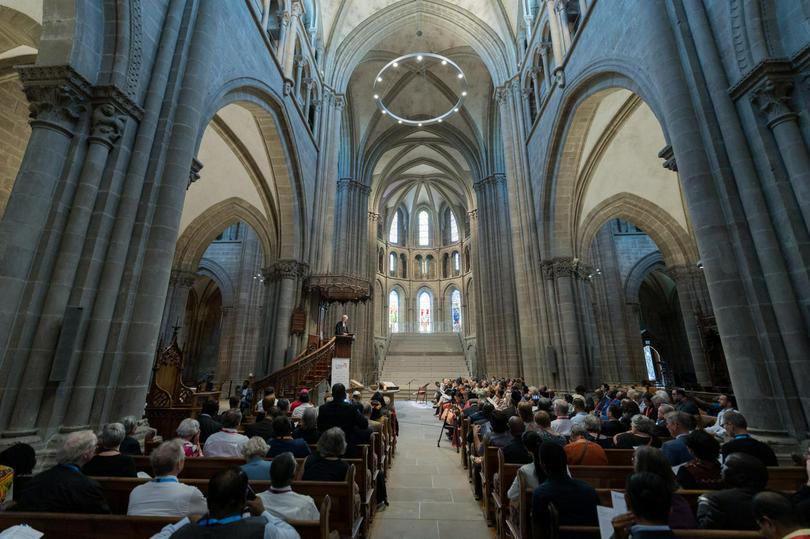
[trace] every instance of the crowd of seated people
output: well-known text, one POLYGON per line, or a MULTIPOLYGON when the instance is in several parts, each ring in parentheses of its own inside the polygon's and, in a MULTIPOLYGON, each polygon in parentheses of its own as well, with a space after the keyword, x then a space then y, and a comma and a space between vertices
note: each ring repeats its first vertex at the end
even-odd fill
POLYGON ((779 465, 773 450, 767 443, 752 437, 732 395, 720 395, 715 403, 706 402, 679 389, 668 392, 645 387, 629 388, 603 386, 591 392, 580 386, 573 394, 558 395, 544 387, 529 387, 520 380, 484 379, 445 379, 437 385, 437 410, 452 405, 462 410, 461 418, 470 418, 469 440, 476 456, 472 461, 475 467, 471 476, 476 497, 481 497, 480 463, 487 447, 502 447, 505 463, 521 464, 506 496, 516 504, 519 497, 519 478, 534 491, 532 523, 541 533, 549 525, 548 504, 553 501, 558 524, 595 525, 598 498, 591 487, 570 477, 567 466, 608 466, 607 449, 632 449, 633 475, 627 479, 627 500, 631 513, 615 520, 615 537, 641 537, 667 529, 661 537, 672 537, 672 529, 696 528, 734 530, 762 530, 767 537, 780 537, 777 531, 808 525, 810 517, 810 450, 804 457, 808 482, 790 496, 765 491, 768 480, 768 467, 779 465), (696 509, 680 494, 681 490, 702 490, 696 509), (773 520, 758 518, 755 499, 762 497, 761 511, 773 515, 773 520), (650 508, 650 495, 662 507, 650 508), (514 451, 518 439, 526 453, 514 451), (766 532, 762 522, 770 522, 770 532, 766 532))

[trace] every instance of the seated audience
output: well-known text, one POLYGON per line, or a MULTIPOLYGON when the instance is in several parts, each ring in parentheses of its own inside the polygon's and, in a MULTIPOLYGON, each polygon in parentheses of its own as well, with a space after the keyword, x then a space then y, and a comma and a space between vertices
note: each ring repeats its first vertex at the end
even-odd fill
POLYGON ((309 401, 309 394, 308 390, 304 389, 300 393, 298 399, 297 403, 299 403, 294 407, 291 405, 296 403, 295 402, 291 404, 290 409, 292 410, 291 417, 295 418, 299 418, 303 416, 304 411, 307 409, 314 408, 314 407, 309 401))
POLYGON ((248 477, 238 468, 232 467, 217 472, 209 481, 208 494, 208 513, 196 523, 192 523, 187 517, 176 523, 164 527, 153 539, 171 538, 175 539, 200 538, 242 538, 253 537, 269 539, 300 539, 299 535, 290 525, 266 511, 260 497, 247 501, 248 477), (246 518, 242 515, 246 507, 251 516, 246 518))
POLYGON ((317 429, 317 408, 310 408, 305 410, 300 421, 292 433, 293 438, 298 439, 302 439, 308 444, 317 444, 320 434, 317 429))
POLYGON ((614 448, 612 439, 603 435, 601 431, 602 422, 594 415, 589 415, 584 419, 583 424, 586 429, 586 437, 590 440, 600 445, 604 449, 610 449, 614 448))
POLYGON ((673 405, 676 411, 685 413, 694 416, 699 415, 700 411, 697 405, 693 399, 689 398, 684 390, 680 388, 672 389, 672 399, 673 405))
POLYGON ((275 391, 273 386, 269 386, 263 390, 263 395, 261 400, 257 403, 256 408, 256 413, 264 412, 266 413, 269 409, 275 405, 275 391))
POLYGON ((308 396, 309 390, 306 388, 302 388, 299 392, 296 399, 290 403, 290 412, 292 413, 302 403, 301 396, 305 394, 307 395, 307 403, 309 400, 308 396))
POLYGON ((10 502, 13 496, 13 490, 14 478, 17 477, 30 475, 36 465, 36 455, 34 450, 30 445, 23 443, 17 443, 0 452, 0 511, 6 500, 10 502))
POLYGON ((255 421, 244 426, 244 434, 250 438, 257 436, 262 438, 267 441, 274 436, 274 432, 272 426, 273 415, 276 409, 274 405, 276 399, 265 397, 262 402, 264 403, 262 412, 257 413, 255 421))
POLYGON ((211 457, 236 457, 241 456, 241 448, 248 440, 249 438, 237 432, 237 428, 241 422, 242 415, 239 410, 234 408, 228 410, 222 414, 222 427, 220 431, 210 435, 204 445, 203 451, 206 456, 211 457))
POLYGON ((121 419, 121 423, 124 427, 126 435, 119 448, 120 452, 125 455, 142 455, 142 452, 140 444, 137 439, 134 438, 134 434, 137 429, 137 419, 133 416, 127 416, 121 419))
POLYGON ((657 413, 657 417, 654 434, 657 438, 669 438, 670 436, 665 417, 669 413, 675 411, 674 407, 666 403, 658 404, 657 413))
POLYGON ((204 456, 200 442, 201 431, 199 422, 195 419, 187 418, 181 422, 176 431, 177 435, 183 442, 183 447, 184 453, 187 458, 200 457, 204 456))
POLYGON ((639 446, 634 452, 634 472, 648 472, 660 476, 667 486, 671 493, 671 503, 669 511, 669 525, 673 528, 696 528, 697 524, 692 509, 686 499, 675 492, 680 488, 669 462, 660 449, 649 446, 639 446))
POLYGON ((290 401, 287 399, 278 399, 275 406, 278 410, 277 415, 282 415, 287 417, 289 411, 290 405, 290 401))
POLYGON ((810 447, 809 445, 803 458, 804 465, 807 476, 807 481, 799 487, 796 493, 793 493, 792 500, 799 510, 801 514, 806 515, 805 524, 810 525, 810 447))
POLYGON ((546 477, 540 465, 539 456, 539 449, 542 443, 540 436, 536 431, 528 431, 523 434, 522 439, 525 448, 532 458, 532 462, 525 464, 518 469, 518 474, 514 479, 509 489, 507 494, 510 500, 517 500, 520 494, 519 479, 518 475, 524 478, 526 487, 533 490, 539 486, 542 481, 545 481, 546 477))
POLYGON ((721 453, 724 461, 730 455, 736 452, 743 452, 751 455, 759 459, 767 466, 779 466, 776 457, 772 449, 765 443, 755 439, 747 432, 747 422, 743 415, 738 412, 730 411, 724 414, 723 423, 724 428, 728 436, 731 440, 721 446, 721 453))
POLYGON ((698 500, 697 516, 699 527, 707 529, 747 530, 754 530, 758 528, 752 509, 752 498, 766 487, 768 480, 768 473, 766 467, 761 460, 745 452, 736 452, 727 457, 722 468, 722 474, 724 489, 714 492, 701 495, 698 500))
POLYGON ((660 447, 660 442, 653 434, 655 426, 654 422, 646 416, 640 414, 636 414, 631 418, 629 431, 617 434, 613 437, 613 444, 616 449, 631 449, 643 445, 651 445, 655 447, 660 447))
POLYGON ((540 462, 547 479, 534 490, 532 498, 532 529, 535 537, 546 537, 550 531, 551 523, 549 504, 553 503, 557 512, 559 525, 597 525, 597 513, 596 508, 599 503, 599 498, 593 487, 582 481, 571 478, 567 473, 567 458, 563 448, 553 443, 543 443, 540 448, 540 462))
POLYGON ((223 425, 217 420, 218 410, 218 403, 213 400, 207 400, 202 403, 201 412, 198 417, 201 432, 200 437, 200 443, 205 444, 209 436, 220 431, 223 425))
POLYGON ((317 443, 317 452, 306 458, 302 480, 315 481, 344 481, 348 472, 349 465, 340 458, 346 451, 347 446, 344 431, 338 427, 333 427, 322 433, 317 443))
POLYGON ((675 537, 668 523, 669 517, 669 512, 667 508, 670 504, 671 492, 666 483, 660 476, 650 473, 642 472, 633 474, 627 478, 625 494, 625 500, 629 512, 618 516, 613 519, 614 539, 671 539, 675 537))
POLYGON ((285 452, 292 452, 296 458, 303 458, 308 456, 312 453, 306 441, 300 438, 297 439, 292 436, 292 427, 290 421, 285 415, 274 418, 272 424, 274 433, 274 437, 268 441, 270 447, 266 456, 271 458, 285 452))
POLYGON ((15 510, 23 511, 77 513, 110 513, 110 509, 98 482, 82 473, 80 469, 94 457, 97 443, 97 436, 91 431, 86 430, 70 433, 56 453, 57 464, 51 468, 38 474, 32 478, 19 494, 15 494, 16 501, 15 510))
POLYGON ((752 501, 752 511, 761 533, 768 539, 810 539, 810 526, 808 526, 808 515, 801 512, 787 496, 779 492, 765 491, 755 495, 752 501))
POLYGON ((718 397, 718 405, 720 409, 716 417, 715 423, 704 428, 704 430, 722 441, 726 436, 723 419, 726 413, 731 412, 736 412, 736 403, 733 396, 723 394, 718 397))
POLYGON ((279 455, 273 460, 273 466, 270 471, 271 481, 271 487, 266 491, 258 494, 268 512, 286 521, 293 520, 317 520, 321 517, 319 511, 311 497, 293 492, 291 485, 296 469, 296 460, 292 453, 286 452, 279 455))
POLYGON ((490 422, 491 428, 490 432, 481 437, 478 448, 478 456, 484 456, 486 446, 503 447, 507 445, 514 439, 508 428, 508 417, 501 412, 496 410, 492 415, 490 422))
POLYGON ((695 430, 685 437, 685 442, 688 449, 693 458, 678 469, 677 480, 683 489, 710 490, 722 488, 721 467, 719 463, 720 444, 712 435, 702 430, 695 430))
MULTIPOLYGON (((381 433, 383 425, 381 422, 371 419, 372 411, 372 407, 370 403, 365 403, 363 407, 363 415, 368 419, 369 429, 373 432, 381 433)), ((366 443, 365 441, 361 443, 366 443)))
POLYGON ((574 398, 572 401, 572 405, 574 414, 571 418, 572 425, 579 424, 583 423, 585 418, 589 415, 585 408, 585 403, 584 398, 574 398))
POLYGON ((532 462, 532 457, 523 444, 522 437, 525 431, 524 423, 520 417, 516 416, 511 416, 508 421, 508 426, 512 439, 509 443, 502 448, 504 455, 504 462, 508 464, 527 464, 532 462))
POLYGON ((246 463, 241 466, 242 471, 247 475, 249 480, 270 480, 271 461, 265 459, 266 454, 268 453, 269 447, 263 438, 259 436, 255 436, 251 438, 242 446, 241 451, 245 459, 246 463))
POLYGON ((196 487, 178 482, 177 477, 183 469, 186 458, 182 440, 177 439, 164 442, 150 453, 150 462, 154 476, 153 480, 134 488, 130 494, 127 514, 133 516, 179 516, 200 515, 206 512, 206 500, 201 491, 196 487))
POLYGON ((558 434, 551 429, 551 422, 550 415, 545 410, 540 410, 535 413, 535 423, 539 426, 537 431, 541 438, 542 442, 550 442, 558 445, 562 447, 567 443, 567 439, 565 437, 558 434))
POLYGON ((670 435, 673 439, 664 443, 661 448, 664 454, 672 466, 677 466, 687 462, 692 459, 685 442, 685 438, 694 428, 694 420, 693 416, 687 413, 678 411, 666 414, 665 419, 668 431, 670 435))
POLYGON ((604 435, 612 438, 617 434, 627 431, 627 427, 621 421, 622 411, 620 405, 611 405, 607 407, 607 413, 608 419, 602 422, 601 431, 604 435))
POLYGON ((621 406, 622 415, 621 416, 620 421, 624 426, 628 431, 631 427, 631 420, 633 416, 641 414, 638 404, 634 401, 628 398, 627 398, 622 401, 621 406))
POLYGON ((531 431, 538 430, 538 427, 534 421, 534 415, 533 406, 531 401, 523 401, 518 404, 517 409, 517 414, 523 421, 526 431, 531 431))
POLYGON ((119 447, 126 434, 124 427, 121 423, 109 423, 103 425, 100 440, 100 451, 87 463, 83 467, 82 471, 88 476, 107 477, 137 477, 137 472, 134 461, 130 455, 120 454, 119 447))
POLYGON ((332 392, 333 400, 320 406, 318 410, 317 423, 317 427, 320 432, 324 432, 334 427, 339 427, 344 432, 347 443, 353 443, 354 429, 364 429, 368 427, 368 421, 355 406, 346 401, 346 390, 344 385, 339 383, 332 386, 332 392))
POLYGON ((572 423, 568 415, 569 411, 569 406, 568 402, 562 399, 554 400, 554 410, 556 417, 551 423, 551 430, 561 436, 567 437, 570 435, 572 423))
POLYGON ((608 459, 604 448, 595 442, 588 440, 586 426, 583 424, 574 424, 571 429, 570 442, 564 448, 567 458, 568 465, 608 465, 608 459))

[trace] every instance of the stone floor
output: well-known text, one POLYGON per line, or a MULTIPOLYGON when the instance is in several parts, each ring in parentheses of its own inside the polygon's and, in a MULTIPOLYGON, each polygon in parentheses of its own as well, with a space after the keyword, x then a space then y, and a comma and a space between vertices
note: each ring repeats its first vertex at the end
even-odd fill
POLYGON ((493 528, 487 528, 479 503, 475 501, 459 456, 445 436, 437 449, 436 444, 441 426, 433 414, 433 408, 410 401, 400 401, 396 405, 400 428, 396 457, 389 473, 388 486, 389 507, 376 515, 370 532, 371 539, 443 539, 452 537, 470 539, 491 539, 497 536, 493 528))

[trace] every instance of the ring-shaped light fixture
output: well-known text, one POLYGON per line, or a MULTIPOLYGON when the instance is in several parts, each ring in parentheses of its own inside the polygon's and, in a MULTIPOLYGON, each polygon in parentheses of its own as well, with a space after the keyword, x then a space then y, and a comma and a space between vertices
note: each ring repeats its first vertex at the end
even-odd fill
POLYGON ((467 83, 465 74, 458 64, 446 57, 438 54, 425 52, 418 52, 404 55, 389 62, 381 69, 375 77, 373 87, 373 96, 376 103, 383 115, 387 115, 400 124, 422 127, 422 126, 442 122, 460 110, 467 92, 467 83), (390 72, 397 69, 403 62, 411 60, 422 62, 426 58, 431 58, 440 62, 442 66, 447 66, 453 73, 459 84, 456 103, 448 110, 442 114, 434 117, 423 119, 412 119, 400 116, 390 110, 384 102, 380 87, 390 72))

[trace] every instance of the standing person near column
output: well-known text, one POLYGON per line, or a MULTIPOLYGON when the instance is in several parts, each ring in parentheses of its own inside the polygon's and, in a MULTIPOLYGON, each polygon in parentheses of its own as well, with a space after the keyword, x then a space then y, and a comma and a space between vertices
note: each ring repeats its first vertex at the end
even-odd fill
POLYGON ((335 330, 335 336, 348 335, 349 333, 348 327, 347 323, 349 318, 347 314, 342 314, 341 321, 337 323, 335 330))

